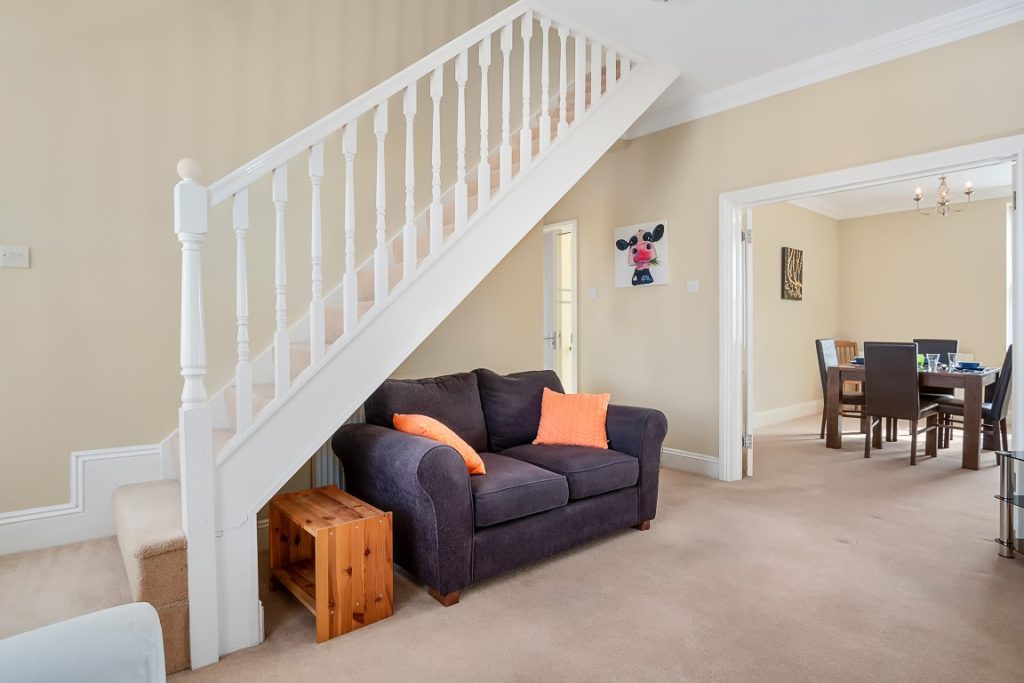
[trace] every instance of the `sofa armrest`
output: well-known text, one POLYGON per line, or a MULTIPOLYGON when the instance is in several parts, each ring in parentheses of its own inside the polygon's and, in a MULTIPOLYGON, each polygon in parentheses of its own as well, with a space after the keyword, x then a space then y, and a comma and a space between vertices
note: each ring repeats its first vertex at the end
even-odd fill
POLYGON ((667 419, 663 413, 655 409, 616 405, 610 405, 607 414, 606 428, 610 448, 638 458, 639 462, 639 522, 654 519, 657 506, 659 471, 662 445, 667 433, 667 419))
POLYGON ((428 439, 369 424, 350 424, 342 427, 332 439, 332 448, 342 464, 346 490, 376 507, 393 512, 395 560, 429 586, 445 594, 464 588, 471 583, 471 560, 474 528, 472 494, 465 462, 453 448, 428 439))

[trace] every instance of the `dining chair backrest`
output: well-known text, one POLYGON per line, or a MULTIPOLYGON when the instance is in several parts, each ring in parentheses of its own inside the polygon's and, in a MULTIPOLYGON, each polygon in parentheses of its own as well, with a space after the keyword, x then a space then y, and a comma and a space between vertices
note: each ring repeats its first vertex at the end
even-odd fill
POLYGON ((855 341, 843 340, 835 340, 835 345, 837 353, 838 361, 841 364, 849 364, 857 355, 857 344, 855 341))
POLYGON ((991 411, 993 416, 997 419, 1004 419, 1007 417, 1010 394, 1012 370, 1012 343, 1007 349, 1003 365, 1000 371, 999 377, 995 384, 995 388, 991 402, 992 406, 991 411))
POLYGON ((865 370, 865 401, 867 414, 873 417, 889 417, 915 420, 919 418, 920 406, 919 381, 917 363, 918 348, 916 343, 864 342, 865 370))
POLYGON ((839 365, 836 343, 834 339, 818 339, 815 341, 823 398, 827 393, 827 368, 839 365))
POLYGON ((954 353, 958 352, 959 341, 955 339, 916 339, 912 340, 918 345, 918 354, 939 354, 940 362, 945 363, 948 359, 948 353, 954 353))
MULTIPOLYGON (((938 354, 940 362, 944 363, 948 363, 948 353, 954 353, 958 352, 958 340, 952 339, 913 339, 918 346, 918 354, 938 354)), ((936 395, 954 395, 956 389, 950 388, 927 387, 926 393, 936 395)))

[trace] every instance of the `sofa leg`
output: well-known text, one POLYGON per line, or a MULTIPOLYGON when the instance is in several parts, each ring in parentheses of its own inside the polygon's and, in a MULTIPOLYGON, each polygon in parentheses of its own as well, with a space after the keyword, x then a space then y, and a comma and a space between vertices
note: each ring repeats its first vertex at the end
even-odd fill
POLYGON ((632 527, 638 530, 645 531, 649 530, 651 526, 651 520, 645 520, 632 527))
POLYGON ((443 606, 448 607, 457 604, 460 598, 460 591, 456 591, 446 594, 441 594, 435 587, 428 587, 428 592, 430 596, 439 602, 443 606))

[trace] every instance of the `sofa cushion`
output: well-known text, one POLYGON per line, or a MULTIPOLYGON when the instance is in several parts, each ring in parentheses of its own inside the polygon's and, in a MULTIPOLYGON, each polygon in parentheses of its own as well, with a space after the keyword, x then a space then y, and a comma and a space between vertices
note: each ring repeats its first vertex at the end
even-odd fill
POLYGON ((480 398, 490 441, 489 448, 495 452, 532 442, 537 434, 541 413, 542 392, 545 387, 562 393, 562 385, 556 373, 550 370, 522 372, 503 376, 486 369, 478 369, 473 371, 478 379, 480 398))
POLYGON ((475 523, 477 527, 484 527, 523 517, 565 505, 570 497, 566 478, 561 475, 516 459, 493 453, 479 453, 486 466, 487 474, 470 478, 474 499, 475 523))
POLYGON ((639 472, 639 462, 637 458, 609 449, 575 446, 524 445, 502 451, 502 455, 529 463, 565 476, 568 483, 570 499, 580 499, 623 488, 636 485, 639 472))
POLYGON ((475 374, 470 372, 432 378, 412 380, 386 380, 365 402, 365 418, 368 423, 393 429, 393 416, 397 413, 426 415, 439 421, 468 443, 477 452, 487 450, 487 431, 475 374))

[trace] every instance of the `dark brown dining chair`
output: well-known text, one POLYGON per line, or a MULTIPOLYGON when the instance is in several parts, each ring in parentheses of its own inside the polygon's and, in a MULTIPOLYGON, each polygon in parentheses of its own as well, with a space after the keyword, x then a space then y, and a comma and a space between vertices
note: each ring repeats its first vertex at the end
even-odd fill
MULTIPOLYGON (((832 339, 817 339, 815 343, 823 398, 823 407, 819 438, 825 438, 825 432, 828 406, 827 387, 827 372, 829 367, 834 367, 840 364, 836 341, 832 339)), ((841 387, 841 394, 840 417, 852 417, 863 418, 864 393, 855 392, 847 392, 841 387), (847 406, 861 406, 856 409, 851 409, 847 406)))
POLYGON ((938 446, 938 410, 935 402, 923 402, 920 394, 917 362, 918 346, 914 343, 865 342, 864 346, 865 366, 865 409, 868 429, 865 438, 864 458, 869 458, 872 446, 878 449, 882 448, 882 419, 907 420, 911 423, 911 465, 916 465, 918 435, 926 432, 925 455, 937 456, 938 446), (925 429, 919 429, 920 420, 925 420, 925 429))
MULTIPOLYGON (((983 431, 992 433, 993 441, 1004 450, 1009 450, 1007 427, 1007 419, 1012 378, 1012 344, 1007 349, 1003 364, 989 401, 982 404, 982 419, 983 431)), ((943 430, 963 429, 964 404, 962 399, 956 398, 939 400, 938 407, 943 430)))
MULTIPOLYGON (((948 354, 958 352, 959 342, 955 339, 915 339, 913 340, 918 346, 918 354, 938 354, 940 362, 944 364, 948 362, 948 354)), ((923 396, 923 400, 932 400, 932 397, 939 396, 953 396, 955 391, 953 388, 925 387, 921 392, 923 396)))

